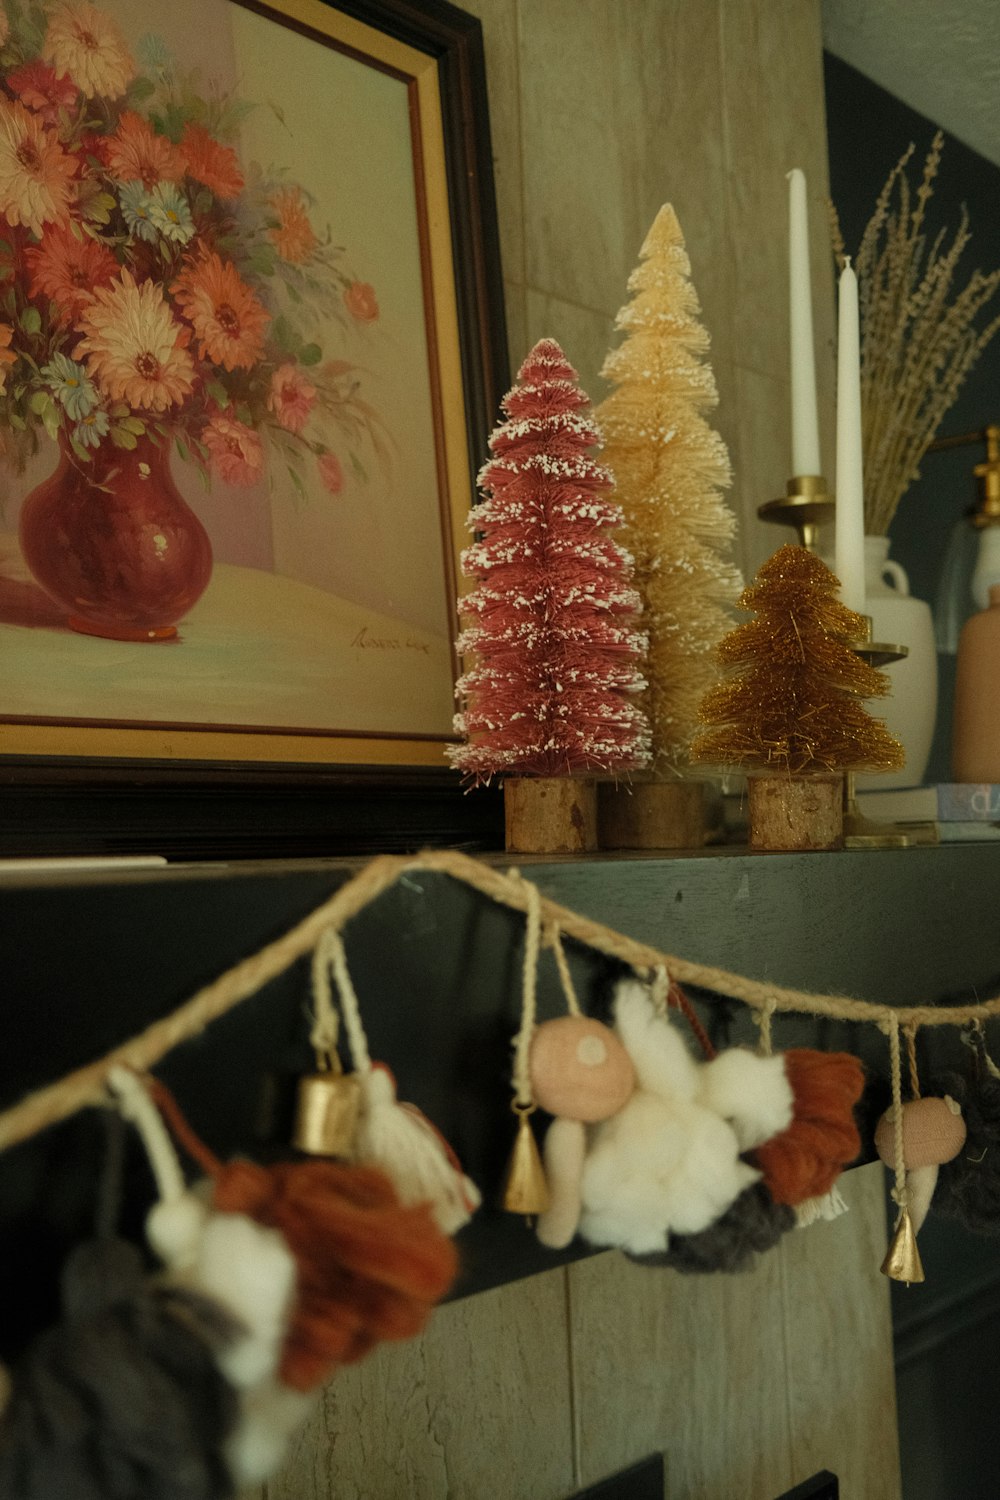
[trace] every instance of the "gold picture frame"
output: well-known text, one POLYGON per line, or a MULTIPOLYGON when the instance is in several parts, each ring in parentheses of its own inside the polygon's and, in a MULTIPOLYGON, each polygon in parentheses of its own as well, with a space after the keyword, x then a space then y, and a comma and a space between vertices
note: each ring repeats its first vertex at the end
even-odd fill
MULTIPOLYGON (((437 0, 350 0, 340 5, 308 0, 171 0, 158 8, 153 27, 158 32, 170 8, 222 11, 239 22, 241 44, 262 54, 254 75, 279 93, 262 101, 273 139, 290 142, 282 167, 294 176, 296 140, 290 118, 298 104, 296 86, 281 97, 281 78, 308 71, 313 107, 332 93, 350 110, 354 95, 333 80, 365 74, 357 98, 369 87, 380 90, 375 104, 337 122, 337 139, 361 155, 351 170, 372 194, 372 217, 406 226, 403 210, 388 211, 378 198, 392 172, 365 157, 384 115, 406 117, 417 263, 406 263, 400 284, 419 284, 420 305, 407 314, 424 328, 425 352, 414 355, 414 367, 426 361, 426 389, 419 414, 405 412, 406 400, 386 398, 386 410, 375 414, 392 441, 397 423, 401 435, 393 453, 395 494, 412 498, 401 475, 410 461, 433 467, 433 483, 421 486, 420 536, 432 533, 431 542, 392 541, 392 528, 381 518, 381 558, 400 583, 379 582, 379 564, 372 562, 368 594, 338 602, 337 623, 364 664, 352 675, 342 672, 353 707, 325 724, 295 722, 298 700, 292 700, 280 657, 270 664, 271 701, 284 703, 284 717, 255 719, 252 704, 236 723, 216 707, 227 688, 224 663, 216 672, 201 659, 201 676, 192 691, 204 695, 204 713, 196 717, 175 708, 161 719, 139 707, 133 714, 106 712, 108 701, 131 702, 110 668, 93 687, 94 701, 106 706, 95 713, 80 712, 84 691, 75 661, 83 660, 85 636, 60 633, 58 653, 74 711, 62 713, 53 679, 37 668, 44 659, 45 625, 17 623, 28 575, 16 578, 14 615, 4 616, 4 554, 0 548, 0 633, 9 637, 0 643, 0 771, 8 788, 60 784, 111 784, 117 775, 149 782, 190 781, 197 767, 206 768, 214 785, 229 775, 250 791, 256 778, 282 772, 306 786, 314 775, 328 785, 331 772, 370 770, 383 780, 398 770, 402 778, 445 767, 443 750, 450 737, 450 699, 457 666, 452 647, 463 523, 474 493, 474 476, 506 377, 502 299, 480 26, 474 18, 437 0), (389 628, 396 619, 388 606, 419 567, 434 584, 412 585, 411 616, 434 611, 435 630, 424 629, 400 609, 398 631, 389 628), (35 655, 23 668, 23 688, 17 685, 18 652, 30 647, 35 655), (403 702, 412 678, 413 709, 403 702), (365 625, 371 608, 376 626, 365 625), (377 99, 389 99, 385 112, 377 99)), ((296 504, 307 517, 301 535, 282 535, 287 555, 295 555, 307 581, 237 562, 217 564, 217 577, 228 572, 228 597, 254 620, 268 619, 247 592, 257 583, 269 585, 260 597, 269 600, 281 583, 280 619, 291 617, 287 633, 307 652, 320 637, 331 610, 310 572, 327 537, 298 475, 280 526, 294 533, 296 504), (312 636, 285 596, 305 599, 319 621, 312 636)), ((175 679, 183 676, 185 642, 134 642, 94 645, 106 663, 127 662, 136 702, 143 706, 141 674, 152 662, 178 663, 162 669, 176 696, 161 701, 186 705, 187 685, 175 689, 175 679)), ((374 292, 364 267, 351 287, 362 287, 353 305, 358 322, 373 321, 363 295, 374 292)), ((389 329, 389 359, 406 360, 417 340, 389 329)), ((354 573, 366 571, 364 517, 355 515, 354 573)), ((145 46, 147 76, 155 76, 155 39, 125 36, 128 46, 145 46)), ((302 677, 318 683, 316 702, 322 697, 322 668, 309 660, 302 665, 302 677)), ((115 18, 130 10, 123 0, 97 0, 115 18)), ((402 266, 405 255, 394 242, 382 251, 390 275, 392 254, 402 266)), ((212 117, 211 83, 203 72, 207 119, 212 117)), ((230 522, 235 557, 247 545, 230 522)), ((326 206, 307 196, 318 226, 326 206)), ((366 223, 356 193, 354 223, 366 223)), ((219 628, 232 634, 235 620, 224 618, 219 628)), ((247 70, 238 55, 235 71, 242 81, 247 70)), ((388 149, 400 154, 399 128, 388 149)), ((369 496, 379 482, 366 472, 369 496)), ((198 326, 191 333, 191 349, 198 348, 198 326)), ((363 358, 356 355, 355 368, 368 370, 363 358)), ((322 242, 340 250, 329 235, 322 242)), ((5 851, 0 818, 0 853, 5 851)), ((378 396, 365 400, 375 410, 378 396)), ((409 377, 410 391, 421 382, 409 377)))

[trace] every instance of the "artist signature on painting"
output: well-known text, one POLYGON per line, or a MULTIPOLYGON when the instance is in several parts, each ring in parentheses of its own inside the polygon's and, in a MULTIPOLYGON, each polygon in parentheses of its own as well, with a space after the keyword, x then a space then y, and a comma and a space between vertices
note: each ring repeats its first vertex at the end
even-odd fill
POLYGON ((371 633, 367 626, 362 626, 352 639, 350 645, 355 648, 387 651, 414 650, 429 656, 429 643, 408 636, 380 636, 371 633))

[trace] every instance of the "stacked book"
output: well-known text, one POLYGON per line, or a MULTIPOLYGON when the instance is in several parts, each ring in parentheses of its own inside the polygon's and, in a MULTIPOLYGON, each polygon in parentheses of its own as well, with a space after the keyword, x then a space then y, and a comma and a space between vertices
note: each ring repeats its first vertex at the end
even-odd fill
POLYGON ((875 789, 860 791, 857 796, 858 810, 871 820, 903 824, 935 824, 940 842, 959 842, 1000 839, 1000 784, 960 783, 940 783, 912 788, 875 789))

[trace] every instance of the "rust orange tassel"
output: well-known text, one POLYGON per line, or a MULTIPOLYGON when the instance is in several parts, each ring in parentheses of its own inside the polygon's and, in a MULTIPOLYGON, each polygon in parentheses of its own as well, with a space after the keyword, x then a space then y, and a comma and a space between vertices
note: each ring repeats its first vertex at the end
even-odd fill
POLYGON ((852 1110, 863 1090, 864 1078, 861 1062, 851 1054, 818 1052, 810 1049, 792 1049, 784 1054, 786 1074, 794 1095, 793 1119, 786 1129, 753 1151, 752 1156, 775 1203, 795 1206, 829 1191, 843 1170, 861 1151, 861 1141, 852 1110))
POLYGON ((298 1266, 298 1294, 279 1369, 281 1380, 296 1390, 308 1390, 326 1379, 336 1366, 360 1360, 379 1340, 402 1340, 421 1332, 434 1306, 450 1287, 458 1268, 457 1252, 450 1238, 437 1227, 429 1205, 402 1206, 389 1179, 379 1169, 318 1160, 263 1166, 243 1159, 223 1164, 192 1131, 169 1092, 155 1081, 150 1090, 179 1141, 214 1181, 213 1207, 221 1213, 242 1213, 281 1232, 298 1266))

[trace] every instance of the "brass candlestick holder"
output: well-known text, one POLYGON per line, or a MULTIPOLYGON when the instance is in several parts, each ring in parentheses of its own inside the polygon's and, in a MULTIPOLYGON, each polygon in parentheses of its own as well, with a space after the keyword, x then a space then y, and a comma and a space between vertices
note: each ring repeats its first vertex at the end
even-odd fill
POLYGON ((798 533, 800 545, 811 551, 816 551, 820 526, 832 520, 835 512, 834 497, 828 492, 825 479, 821 476, 807 475, 793 477, 787 481, 785 496, 760 504, 757 513, 762 521, 793 527, 798 533))
MULTIPOLYGON (((877 822, 866 817, 859 811, 856 793, 856 772, 848 770, 845 774, 844 787, 844 848, 904 848, 926 841, 915 827, 905 829, 899 824, 877 822)), ((885 666, 908 656, 908 646, 872 641, 872 618, 864 615, 866 623, 866 637, 852 644, 854 651, 873 667, 885 666)))

